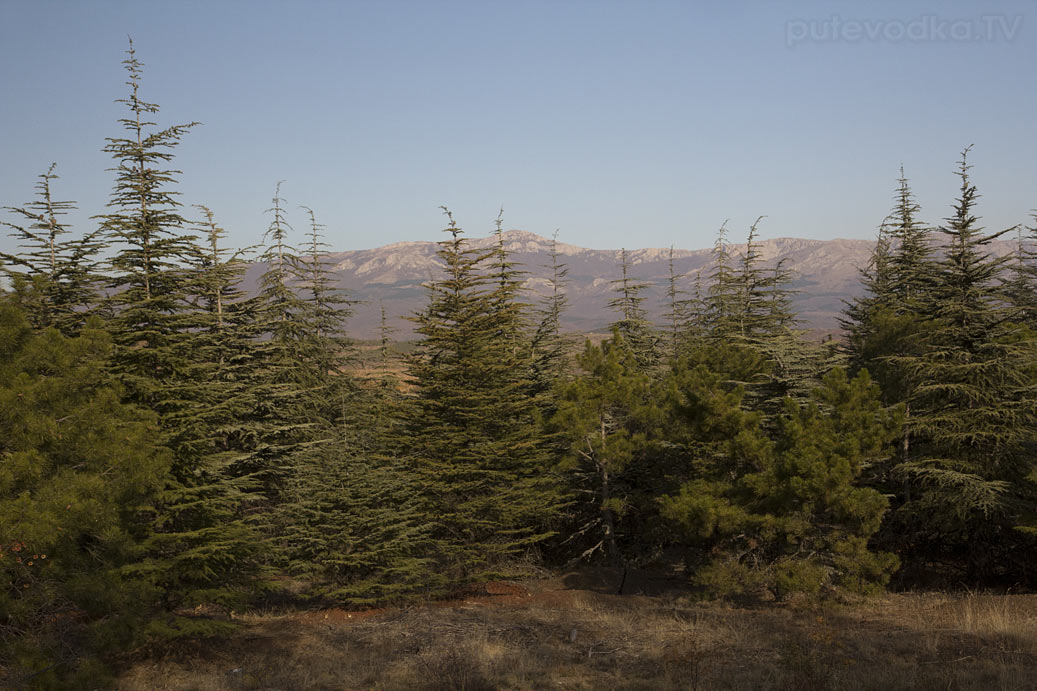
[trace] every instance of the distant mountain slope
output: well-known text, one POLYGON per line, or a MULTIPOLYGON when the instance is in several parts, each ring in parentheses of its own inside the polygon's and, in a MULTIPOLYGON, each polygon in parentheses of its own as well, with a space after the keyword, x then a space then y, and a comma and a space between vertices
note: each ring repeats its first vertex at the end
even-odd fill
MULTIPOLYGON (((379 300, 383 303, 399 339, 411 338, 413 324, 403 318, 421 309, 427 299, 421 284, 439 273, 435 242, 400 242, 373 249, 329 254, 339 286, 360 302, 348 327, 351 337, 366 339, 376 338, 380 321, 379 300)), ((873 241, 839 239, 827 241, 787 238, 760 241, 761 258, 770 267, 783 257, 794 274, 795 305, 805 328, 823 332, 838 331, 837 318, 845 300, 860 293, 858 268, 867 264, 873 241)), ((558 243, 563 261, 568 265, 570 306, 562 321, 565 328, 579 332, 602 331, 614 317, 606 305, 613 296, 610 282, 619 276, 619 250, 599 250, 558 243)), ((528 273, 526 284, 532 297, 548 288, 550 240, 527 231, 511 230, 504 233, 507 248, 528 273)), ((627 249, 635 278, 654 286, 646 296, 645 308, 660 320, 664 312, 669 248, 627 249)), ((685 289, 691 291, 696 271, 702 270, 704 285, 710 269, 711 249, 690 250, 674 249, 675 265, 685 289)), ((253 286, 263 267, 253 264, 246 277, 246 283, 253 286)), ((1009 252, 1013 244, 1005 240, 993 248, 996 255, 1009 252)), ((493 237, 473 239, 474 246, 487 247, 495 241, 493 237)), ((740 257, 746 246, 735 244, 731 246, 733 254, 740 257)))

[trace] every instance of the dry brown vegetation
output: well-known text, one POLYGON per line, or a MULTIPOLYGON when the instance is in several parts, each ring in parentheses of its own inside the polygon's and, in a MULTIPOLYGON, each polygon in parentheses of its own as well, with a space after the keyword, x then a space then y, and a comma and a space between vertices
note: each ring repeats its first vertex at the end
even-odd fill
POLYGON ((673 590, 654 595, 615 595, 614 585, 600 573, 490 587, 487 592, 445 603, 366 613, 337 610, 282 613, 253 613, 243 617, 243 628, 232 639, 180 648, 135 665, 120 678, 120 690, 358 689, 788 689, 798 691, 833 689, 1004 690, 1037 688, 1037 596, 953 593, 895 594, 841 605, 697 602, 689 593, 673 590))

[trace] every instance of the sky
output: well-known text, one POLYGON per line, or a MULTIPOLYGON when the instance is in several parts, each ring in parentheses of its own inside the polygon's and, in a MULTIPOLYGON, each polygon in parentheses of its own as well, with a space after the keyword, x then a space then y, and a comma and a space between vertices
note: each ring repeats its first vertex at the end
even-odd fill
MULTIPOLYGON (((210 206, 236 246, 255 245, 268 225, 270 201, 278 180, 297 231, 307 224, 299 205, 312 206, 334 250, 369 248, 398 241, 439 240, 444 221, 439 206, 447 205, 470 236, 488 235, 502 206, 506 225, 589 247, 708 247, 725 219, 735 241, 762 214, 761 237, 872 238, 889 209, 902 164, 929 223, 948 216, 959 184, 954 174, 961 150, 969 144, 983 225, 995 230, 1027 221, 1037 202, 1037 2, 894 2, 487 0, 284 1, 266 0, 0 0, 0 206, 30 202, 37 176, 57 161, 56 196, 80 204, 71 219, 79 231, 96 226, 92 216, 103 212, 114 180, 104 138, 118 136, 126 89, 122 62, 130 35, 144 69, 142 98, 160 105, 161 126, 198 121, 175 152, 182 202, 210 206)), ((0 250, 13 251, 15 241, 0 237, 0 250)))

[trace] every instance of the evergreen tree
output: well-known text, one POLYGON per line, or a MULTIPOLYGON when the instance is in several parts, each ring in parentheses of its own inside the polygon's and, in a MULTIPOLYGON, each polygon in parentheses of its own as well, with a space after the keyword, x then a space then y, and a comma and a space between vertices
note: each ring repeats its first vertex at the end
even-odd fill
POLYGON ((938 264, 923 352, 889 358, 917 383, 910 392, 913 440, 908 458, 896 468, 906 486, 890 532, 918 561, 957 565, 972 582, 1006 572, 1033 574, 1026 562, 1034 547, 1016 527, 1034 513, 1033 449, 1037 410, 1027 369, 1033 357, 1032 343, 1017 339, 1011 317, 1014 312, 1000 301, 995 283, 1005 260, 992 257, 988 249, 990 242, 1008 231, 984 235, 973 212, 978 195, 970 179, 966 148, 957 172, 962 184, 952 215, 940 229, 947 242, 944 258, 938 264))
POLYGON ((730 381, 744 386, 748 408, 762 411, 772 423, 783 412, 785 397, 791 396, 801 402, 808 400, 810 391, 816 384, 820 363, 816 349, 806 342, 803 332, 799 330, 791 304, 790 273, 781 261, 769 271, 764 267, 756 239, 761 215, 750 228, 745 252, 736 268, 726 241, 726 225, 721 227, 713 253, 712 283, 705 301, 705 347, 691 352, 692 361, 701 363, 710 362, 736 378, 730 381), (717 362, 718 356, 738 365, 730 366, 717 362))
POLYGON ((383 365, 390 362, 392 342, 392 336, 397 330, 389 324, 385 307, 384 302, 380 300, 379 303, 380 313, 379 336, 379 357, 383 365))
POLYGON ((727 237, 726 220, 719 228, 712 253, 712 269, 709 275, 709 286, 708 295, 705 299, 708 331, 711 338, 722 341, 738 333, 737 318, 738 289, 727 237))
POLYGON ((654 500, 648 487, 652 473, 645 465, 650 453, 650 441, 656 432, 657 414, 650 377, 616 327, 611 338, 598 347, 588 342, 578 361, 581 374, 561 388, 557 412, 550 424, 565 440, 561 469, 568 475, 575 494, 574 525, 567 539, 581 547, 579 558, 589 558, 600 550, 613 565, 625 565, 637 552, 642 537, 639 528, 644 526, 644 509, 654 500))
MULTIPOLYGON (((126 136, 108 139, 106 150, 116 161, 116 180, 107 215, 101 216, 103 232, 118 249, 112 260, 111 328, 116 346, 111 367, 125 387, 127 400, 150 408, 160 415, 160 440, 172 450, 173 460, 168 479, 157 501, 145 547, 147 557, 132 566, 135 574, 156 584, 163 607, 171 611, 185 604, 216 602, 230 607, 240 600, 252 571, 247 562, 254 552, 253 536, 234 519, 240 490, 226 474, 227 458, 212 430, 231 415, 231 391, 223 387, 218 369, 219 329, 213 327, 211 311, 199 310, 198 299, 204 301, 207 290, 227 277, 198 271, 191 263, 205 254, 187 233, 174 186, 178 171, 167 169, 174 148, 191 125, 178 125, 157 131, 148 119, 160 108, 139 98, 142 69, 131 44, 124 65, 129 75, 130 97, 120 100, 130 113, 120 120, 126 136)), ((215 623, 183 618, 152 620, 152 632, 160 637, 212 632, 215 623)))
POLYGON ((749 339, 749 343, 763 354, 769 364, 761 382, 750 391, 752 396, 761 400, 761 405, 765 412, 776 412, 777 403, 787 396, 802 404, 809 400, 811 390, 817 386, 823 373, 834 365, 824 361, 822 351, 817 343, 809 342, 791 306, 791 291, 788 287, 793 274, 785 268, 785 261, 780 260, 768 277, 764 276, 759 335, 749 339))
POLYGON ((908 399, 905 374, 888 359, 893 356, 919 352, 921 325, 928 319, 929 296, 933 283, 933 265, 930 230, 917 220, 920 209, 914 198, 902 167, 892 212, 882 224, 877 244, 868 269, 861 273, 865 295, 848 304, 843 324, 849 335, 849 351, 851 366, 857 369, 867 368, 880 384, 888 401, 893 404, 908 399))
POLYGON ((709 320, 708 296, 703 287, 702 270, 698 269, 695 274, 690 297, 684 300, 683 309, 685 319, 682 327, 680 336, 685 342, 683 346, 688 347, 702 342, 706 339, 709 320))
MULTIPOLYGON (((176 391, 177 405, 168 409, 161 419, 175 457, 171 481, 165 490, 153 530, 146 543, 150 559, 134 568, 161 584, 164 604, 169 610, 186 604, 216 604, 228 609, 241 605, 249 594, 258 571, 259 536, 243 519, 243 510, 252 503, 255 485, 246 478, 236 477, 233 469, 248 442, 242 431, 254 405, 248 368, 251 345, 251 316, 244 308, 244 297, 239 285, 245 269, 241 251, 230 251, 222 245, 226 233, 216 222, 212 210, 198 205, 204 219, 196 229, 203 242, 190 245, 183 274, 184 307, 179 321, 189 337, 180 338, 171 349, 181 366, 167 387, 176 391)), ((168 635, 190 635, 197 622, 182 620, 168 635)))
POLYGON ((142 100, 139 96, 142 70, 131 41, 124 64, 128 74, 129 97, 118 101, 126 106, 130 113, 119 121, 125 131, 125 137, 108 138, 105 149, 116 161, 116 182, 109 205, 110 212, 101 217, 103 229, 109 242, 119 248, 112 260, 111 287, 117 291, 111 300, 114 311, 113 333, 119 346, 115 356, 115 366, 132 399, 162 412, 173 403, 166 398, 173 394, 162 385, 173 378, 180 363, 174 361, 174 346, 178 339, 186 338, 181 320, 184 302, 182 262, 190 253, 190 238, 182 233, 186 221, 180 214, 177 193, 171 188, 179 171, 164 168, 173 158, 172 149, 195 123, 173 126, 157 131, 149 129, 156 125, 147 119, 159 111, 159 106, 142 100))
MULTIPOLYGON (((278 182, 269 213, 272 217, 264 238, 266 246, 259 260, 266 268, 260 277, 258 294, 250 300, 247 309, 253 315, 250 352, 247 368, 252 406, 240 431, 246 442, 232 470, 236 477, 247 478, 259 487, 262 500, 250 510, 250 519, 262 533, 275 540, 283 537, 285 516, 281 511, 289 493, 297 454, 328 425, 329 407, 336 412, 341 404, 336 400, 320 399, 325 392, 321 369, 330 367, 331 348, 315 337, 320 326, 314 322, 316 301, 308 303, 297 288, 306 289, 304 264, 289 241, 290 230, 278 182), (314 354, 325 359, 316 365, 314 354)), ((311 291, 323 299, 326 286, 319 281, 311 285, 311 291)), ((283 555, 271 545, 270 559, 277 562, 283 555)), ((323 309, 333 307, 325 301, 323 309)), ((322 325, 330 329, 330 321, 322 325)))
POLYGON ((867 541, 879 527, 887 502, 877 491, 855 486, 864 466, 880 458, 897 432, 897 416, 881 408, 877 388, 864 373, 851 381, 840 368, 829 373, 809 404, 801 405, 788 398, 776 434, 764 431, 760 414, 744 410, 741 387, 729 388, 717 376, 699 364, 678 376, 673 411, 675 423, 684 429, 689 478, 678 492, 661 499, 661 513, 680 533, 688 550, 686 559, 699 583, 720 594, 750 593, 766 590, 780 599, 793 592, 819 593, 832 588, 867 591, 886 582, 897 563, 893 555, 869 552, 867 541))
POLYGON ((527 352, 532 345, 528 342, 529 325, 527 319, 528 304, 522 302, 522 277, 526 274, 511 257, 511 253, 506 248, 502 227, 503 221, 503 210, 502 208, 495 222, 495 243, 488 259, 490 266, 490 285, 494 288, 487 296, 491 304, 491 319, 496 325, 498 330, 496 334, 500 347, 511 351, 512 357, 522 361, 528 361, 527 352))
POLYGON ((683 298, 684 291, 679 288, 679 281, 682 277, 675 271, 674 256, 674 249, 671 244, 668 255, 668 277, 666 295, 665 330, 668 342, 668 354, 671 359, 677 358, 681 349, 682 334, 686 331, 688 318, 688 300, 683 298))
POLYGON ((759 223, 764 217, 760 216, 750 227, 745 250, 740 263, 740 270, 734 275, 735 291, 737 301, 733 311, 737 327, 737 335, 743 339, 751 339, 774 332, 771 321, 772 311, 766 298, 767 280, 760 264, 761 260, 759 249, 756 241, 759 223))
POLYGON ((406 462, 405 424, 409 402, 400 392, 400 384, 393 372, 392 353, 383 345, 383 360, 377 373, 357 380, 345 399, 342 416, 328 441, 307 448, 299 457, 300 469, 296 495, 292 497, 291 518, 285 539, 291 546, 291 571, 308 579, 308 594, 321 600, 352 605, 369 605, 398 600, 435 585, 436 579, 427 551, 432 538, 423 510, 420 487, 406 462))
MULTIPOLYGON (((904 405, 905 422, 899 443, 898 462, 907 462, 911 453, 912 426, 911 421, 912 392, 918 382, 897 358, 921 356, 925 349, 924 337, 931 319, 931 294, 935 274, 929 229, 918 221, 919 210, 902 167, 892 210, 880 228, 879 237, 868 269, 862 272, 863 296, 847 304, 842 324, 847 333, 849 364, 854 372, 865 368, 879 384, 887 405, 904 405)), ((903 492, 903 482, 891 476, 892 464, 882 464, 869 470, 872 485, 888 493, 903 492)))
MULTIPOLYGON (((150 521, 144 557, 131 566, 133 574, 156 585, 161 604, 170 611, 186 604, 216 603, 229 608, 242 601, 254 571, 255 535, 236 518, 246 489, 227 469, 235 458, 226 445, 225 428, 239 419, 246 407, 240 381, 228 372, 229 337, 222 307, 234 269, 199 246, 187 232, 173 186, 178 171, 165 168, 172 159, 172 149, 192 125, 155 130, 148 118, 160 108, 140 99, 141 67, 132 45, 123 63, 129 74, 128 116, 119 120, 126 136, 109 139, 106 149, 116 161, 116 180, 107 215, 102 217, 102 229, 118 249, 112 260, 112 331, 116 344, 111 365, 131 402, 146 406, 160 415, 161 441, 172 450, 172 465, 150 521)), ((151 620, 151 634, 163 637, 212 633, 219 624, 189 617, 164 617, 151 620)), ((211 223, 209 242, 218 239, 217 227, 211 223)), ((242 334, 237 334, 237 355, 242 351, 242 334)))
POLYGON ((907 179, 901 166, 891 223, 888 228, 889 235, 896 245, 896 251, 890 255, 890 291, 898 301, 899 309, 903 312, 917 311, 918 307, 924 305, 926 294, 932 283, 932 253, 930 229, 920 222, 917 217, 921 209, 915 201, 907 179))
MULTIPOLYGON (((302 262, 295 247, 290 244, 289 235, 293 229, 288 221, 281 192, 282 182, 278 182, 272 202, 272 207, 265 212, 273 216, 264 237, 265 249, 259 260, 266 268, 259 280, 260 287, 256 307, 260 331, 267 336, 275 348, 282 350, 293 360, 302 361, 302 346, 307 328, 303 316, 308 312, 304 298, 292 287, 300 282, 304 273, 302 262)), ((296 379, 305 379, 304 367, 292 367, 296 379)))
POLYGON ((612 330, 621 334, 627 346, 634 354, 641 367, 646 371, 654 368, 659 359, 658 339, 642 305, 645 299, 643 294, 649 285, 632 278, 628 253, 624 247, 620 255, 621 277, 612 281, 613 290, 618 295, 609 302, 609 307, 616 311, 620 317, 611 325, 612 330))
POLYGON ((733 278, 737 299, 733 316, 738 331, 732 336, 746 347, 759 353, 765 358, 766 366, 752 379, 747 382, 747 396, 752 406, 762 411, 771 420, 782 413, 785 398, 790 397, 802 403, 807 401, 816 384, 821 363, 816 349, 806 342, 804 335, 797 327, 797 321, 791 306, 791 290, 787 287, 793 277, 781 260, 769 273, 763 266, 756 239, 761 216, 751 225, 741 265, 733 278))
POLYGON ((439 243, 438 255, 443 267, 443 276, 428 283, 430 301, 426 309, 414 317, 423 338, 408 366, 417 395, 406 432, 416 478, 422 489, 423 511, 433 527, 443 569, 455 579, 465 580, 483 577, 508 556, 543 539, 559 502, 554 479, 548 472, 548 460, 539 445, 535 406, 527 394, 529 385, 525 377, 524 354, 514 344, 520 329, 520 314, 511 305, 518 282, 501 279, 501 269, 508 264, 497 255, 496 266, 487 272, 485 264, 501 247, 487 254, 470 247, 447 209, 449 239, 439 243))
POLYGON ((867 265, 858 269, 860 283, 864 293, 860 296, 844 302, 843 314, 839 321, 847 337, 846 349, 851 367, 856 371, 869 366, 879 357, 873 350, 876 340, 877 320, 883 310, 889 311, 891 300, 891 270, 890 266, 891 244, 885 221, 880 227, 878 236, 867 265))
MULTIPOLYGON (((1009 275, 1002 281, 1002 291, 1008 303, 1018 311, 1018 320, 1033 332, 1037 332, 1037 249, 1033 246, 1037 238, 1037 227, 1018 228, 1016 248, 1007 267, 1009 275)), ((1037 213, 1033 216, 1037 221, 1037 213)))
MULTIPOLYGON (((320 226, 310 212, 310 256, 299 261, 303 301, 291 318, 301 320, 304 362, 312 371, 302 392, 308 427, 303 434, 304 443, 292 451, 292 468, 287 477, 284 499, 284 540, 291 569, 313 580, 312 595, 350 604, 390 601, 428 585, 428 558, 421 552, 429 538, 429 529, 423 524, 416 483, 405 467, 400 439, 403 402, 396 379, 388 372, 356 379, 345 370, 352 349, 344 334, 344 324, 350 313, 349 304, 333 287, 333 280, 326 263, 320 226)), ((390 339, 382 306, 382 367, 388 367, 390 339)))
MULTIPOLYGON (((560 260, 562 256, 558 249, 556 233, 552 238, 549 253, 551 264, 550 292, 542 298, 536 315, 537 327, 532 339, 532 350, 531 395, 540 398, 551 395, 554 387, 567 373, 572 345, 572 339, 562 332, 561 317, 568 305, 567 280, 568 266, 560 260)), ((546 418, 550 416, 551 410, 547 410, 546 418)), ((548 409, 554 404, 548 403, 548 409)))
POLYGON ((76 208, 74 202, 55 200, 52 194, 52 181, 59 179, 55 172, 56 164, 52 164, 47 172, 37 177, 37 199, 22 206, 5 208, 28 225, 0 222, 11 229, 21 248, 17 255, 0 253, 0 259, 22 269, 2 269, 14 281, 15 292, 21 298, 30 320, 36 328, 56 327, 69 335, 76 333, 97 303, 98 253, 101 247, 97 231, 81 238, 69 239, 65 237, 70 231, 61 218, 76 208), (35 297, 31 304, 26 301, 30 297, 35 297))
MULTIPOLYGON (((345 325, 352 314, 351 302, 334 285, 334 280, 326 258, 328 246, 323 239, 324 225, 317 223, 313 210, 303 206, 309 216, 310 226, 308 251, 309 256, 301 261, 302 277, 307 293, 306 318, 310 353, 307 358, 312 364, 317 382, 325 384, 344 379, 343 371, 351 351, 351 345, 345 335, 345 325)), ((317 400, 329 398, 322 394, 317 400)))
POLYGON ((139 542, 145 537, 146 516, 161 488, 171 461, 169 452, 155 443, 158 420, 152 412, 122 403, 119 385, 106 369, 113 343, 94 317, 75 338, 65 337, 55 327, 33 332, 23 312, 5 300, 0 303, 0 444, 0 646, 0 686, 22 688, 28 678, 40 688, 92 688, 109 685, 99 660, 139 644, 141 629, 156 595, 148 581, 129 576, 126 567, 140 560, 139 542))

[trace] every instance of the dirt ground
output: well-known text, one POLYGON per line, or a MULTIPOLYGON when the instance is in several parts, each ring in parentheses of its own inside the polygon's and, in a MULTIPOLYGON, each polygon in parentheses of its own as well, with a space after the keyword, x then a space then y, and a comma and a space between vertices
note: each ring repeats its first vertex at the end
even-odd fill
POLYGON ((1037 595, 950 593, 895 594, 843 604, 701 602, 679 585, 660 579, 628 576, 621 595, 617 594, 621 573, 598 570, 539 580, 488 584, 456 599, 398 609, 357 612, 338 610, 250 613, 239 617, 243 627, 230 639, 181 646, 132 667, 120 679, 118 688, 126 691, 199 690, 461 689, 766 689, 817 691, 828 689, 1007 690, 1037 689, 1037 595))

